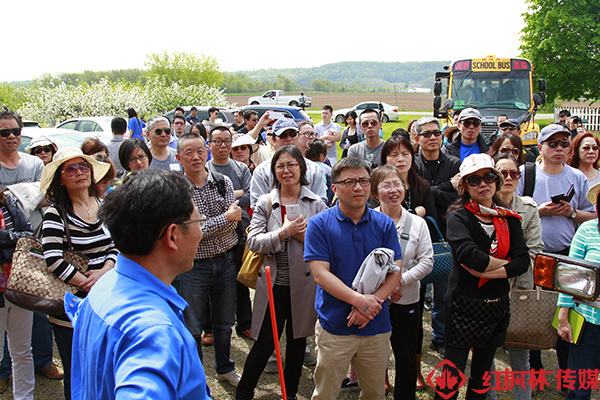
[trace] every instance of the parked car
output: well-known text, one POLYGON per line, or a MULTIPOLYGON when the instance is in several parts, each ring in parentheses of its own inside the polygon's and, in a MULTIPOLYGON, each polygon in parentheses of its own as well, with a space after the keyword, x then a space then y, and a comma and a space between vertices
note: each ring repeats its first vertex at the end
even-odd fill
MULTIPOLYGON (((222 107, 216 107, 220 109, 218 118, 223 121, 224 125, 229 126, 235 122, 232 110, 228 108, 222 107)), ((197 110, 197 115, 196 115, 200 122, 204 120, 208 119, 208 110, 212 107, 206 106, 196 106, 197 110)), ((172 122, 175 113, 174 109, 162 115, 172 122)), ((180 107, 183 108, 185 113, 185 118, 190 114, 190 110, 192 106, 184 106, 180 107)))
MULTIPOLYGON (((269 90, 261 96, 253 96, 248 99, 248 105, 288 105, 294 107, 298 107, 300 104, 300 95, 285 95, 283 91, 279 90, 269 90)), ((312 107, 312 100, 310 96, 305 96, 305 107, 312 107)))
POLYGON ((92 132, 93 133, 83 133, 83 132, 70 129, 56 128, 38 128, 36 129, 27 129, 22 131, 21 138, 21 143, 18 149, 21 152, 27 152, 26 150, 32 140, 42 135, 47 137, 57 144, 58 148, 67 147, 79 147, 84 140, 90 137, 99 137, 104 143, 108 142, 92 132))
POLYGON ((99 137, 103 142, 107 143, 112 137, 111 122, 114 117, 106 116, 99 117, 83 117, 70 119, 60 123, 53 129, 65 129, 78 131, 88 135, 84 137, 99 137))
POLYGON ((265 112, 270 110, 280 112, 287 118, 291 118, 296 122, 307 120, 312 122, 312 118, 303 110, 298 108, 287 106, 276 106, 254 105, 246 105, 239 109, 244 111, 251 110, 258 112, 259 119, 265 112))
MULTIPOLYGON (((363 102, 358 104, 351 108, 341 109, 334 112, 334 118, 335 122, 342 124, 344 123, 345 115, 350 111, 355 111, 359 117, 365 109, 371 109, 378 110, 379 102, 372 101, 368 102, 363 102)), ((382 120, 382 122, 386 123, 392 120, 398 120, 400 116, 398 108, 382 102, 384 109, 384 114, 382 120)))

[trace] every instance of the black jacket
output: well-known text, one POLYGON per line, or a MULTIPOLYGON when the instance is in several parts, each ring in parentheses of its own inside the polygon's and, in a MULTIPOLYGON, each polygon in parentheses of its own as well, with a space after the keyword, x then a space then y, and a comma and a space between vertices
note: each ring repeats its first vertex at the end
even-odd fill
MULTIPOLYGON (((442 148, 442 152, 446 154, 454 156, 460 159, 461 134, 459 133, 455 138, 453 142, 449 144, 442 148)), ((489 151, 490 147, 486 144, 484 139, 481 133, 478 136, 477 141, 479 145, 480 153, 486 153, 489 151)))

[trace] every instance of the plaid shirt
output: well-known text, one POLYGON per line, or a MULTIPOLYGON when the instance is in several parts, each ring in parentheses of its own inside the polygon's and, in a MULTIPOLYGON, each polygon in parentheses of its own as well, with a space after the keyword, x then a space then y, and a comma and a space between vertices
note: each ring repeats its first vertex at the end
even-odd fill
POLYGON ((233 185, 230 179, 224 175, 226 190, 225 198, 218 193, 217 185, 214 182, 210 173, 208 174, 207 180, 201 188, 194 185, 192 199, 201 214, 206 215, 207 219, 206 223, 202 231, 203 235, 198 247, 195 260, 205 259, 227 251, 238 243, 238 239, 235 230, 237 223, 236 221, 228 222, 224 214, 228 208, 235 200, 233 185))

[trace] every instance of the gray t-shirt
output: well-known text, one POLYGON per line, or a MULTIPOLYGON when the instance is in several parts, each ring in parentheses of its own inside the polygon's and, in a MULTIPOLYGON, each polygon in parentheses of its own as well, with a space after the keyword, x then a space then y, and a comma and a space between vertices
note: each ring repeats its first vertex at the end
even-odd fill
POLYGON ((237 199, 239 202, 238 204, 242 210, 242 217, 246 227, 249 225, 250 217, 246 210, 250 205, 250 188, 252 175, 247 165, 241 162, 233 160, 229 160, 228 164, 224 165, 218 165, 211 160, 207 162, 207 166, 210 171, 218 172, 230 178, 233 184, 234 191, 235 190, 243 189, 245 193, 237 199))
POLYGON ((176 158, 176 151, 168 147, 169 153, 168 157, 164 160, 159 160, 153 156, 152 161, 148 169, 160 169, 171 170, 181 172, 183 172, 183 169, 176 158))
POLYGON ((349 156, 357 157, 367 162, 373 169, 381 165, 381 154, 382 148, 385 142, 383 142, 378 146, 374 148, 367 146, 366 141, 364 141, 353 145, 349 148, 348 155, 349 156))
POLYGON ((15 184, 20 183, 37 182, 41 181, 41 177, 44 165, 40 158, 20 152, 21 160, 18 167, 14 168, 8 168, 3 165, 0 169, 0 187, 3 188, 15 184))
POLYGON ((126 172, 122 166, 119 159, 119 150, 124 140, 123 136, 113 136, 111 140, 108 142, 107 146, 109 150, 109 158, 115 167, 116 173, 116 178, 121 178, 126 172))

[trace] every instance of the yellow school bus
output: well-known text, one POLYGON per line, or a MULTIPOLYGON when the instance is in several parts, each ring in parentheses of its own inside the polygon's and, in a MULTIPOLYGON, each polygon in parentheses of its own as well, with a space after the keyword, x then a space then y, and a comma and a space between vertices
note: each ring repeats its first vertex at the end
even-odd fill
POLYGON ((539 133, 539 125, 535 123, 534 118, 537 108, 545 103, 546 80, 533 75, 533 67, 528 60, 520 58, 500 58, 492 55, 483 58, 458 60, 443 68, 447 71, 437 73, 434 88, 434 116, 441 119, 446 119, 448 124, 452 123, 452 113, 470 107, 478 109, 482 115, 482 126, 481 133, 489 144, 493 143, 498 132, 497 119, 498 115, 505 114, 510 119, 515 119, 521 123, 521 136, 526 147, 531 148, 536 146, 539 133), (534 93, 534 78, 538 78, 538 93, 534 93), (446 98, 442 108, 442 97, 446 98))

